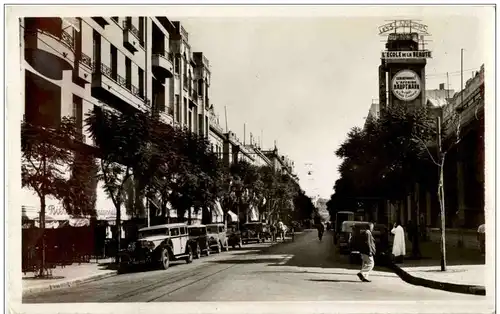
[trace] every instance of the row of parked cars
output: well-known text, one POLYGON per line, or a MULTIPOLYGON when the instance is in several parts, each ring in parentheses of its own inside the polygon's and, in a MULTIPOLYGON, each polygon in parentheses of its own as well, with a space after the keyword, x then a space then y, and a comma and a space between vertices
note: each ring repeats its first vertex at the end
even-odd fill
POLYGON ((139 230, 138 239, 130 243, 128 247, 119 253, 120 261, 120 268, 123 270, 132 265, 143 264, 151 265, 155 264, 159 265, 164 269, 169 268, 171 261, 180 260, 185 260, 188 264, 204 255, 209 256, 212 252, 219 253, 222 251, 228 251, 230 246, 234 248, 238 247, 241 248, 242 244, 253 242, 264 242, 271 237, 267 227, 264 223, 256 222, 244 224, 241 232, 236 230, 235 226, 228 231, 225 225, 220 223, 203 225, 188 225, 184 223, 164 224, 143 228, 139 230))

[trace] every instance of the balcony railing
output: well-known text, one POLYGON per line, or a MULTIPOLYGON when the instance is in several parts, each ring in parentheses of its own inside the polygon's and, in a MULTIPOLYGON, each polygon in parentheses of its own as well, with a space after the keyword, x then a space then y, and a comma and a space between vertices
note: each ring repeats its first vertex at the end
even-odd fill
POLYGON ((72 50, 76 49, 75 48, 74 37, 65 31, 63 29, 61 32, 61 39, 62 43, 72 50))
POLYGON ((143 38, 142 40, 141 35, 138 29, 132 24, 130 20, 126 20, 124 21, 123 22, 123 28, 130 31, 139 41, 142 47, 144 45, 143 38))
POLYGON ((87 67, 92 70, 93 68, 93 66, 91 58, 87 55, 83 53, 82 52, 80 58, 79 62, 83 65, 87 67))
POLYGON ((153 49, 153 55, 159 55, 164 57, 170 61, 173 62, 173 53, 165 51, 154 51, 153 49))
POLYGON ((99 72, 104 75, 113 80, 119 85, 124 88, 129 90, 133 95, 141 99, 145 99, 143 93, 140 89, 133 85, 124 78, 118 74, 117 73, 113 73, 112 69, 106 65, 102 63, 101 63, 99 67, 97 64, 94 64, 94 73, 99 72))
POLYGON ((182 25, 180 27, 180 32, 182 36, 186 38, 187 41, 188 39, 188 32, 184 29, 182 25))

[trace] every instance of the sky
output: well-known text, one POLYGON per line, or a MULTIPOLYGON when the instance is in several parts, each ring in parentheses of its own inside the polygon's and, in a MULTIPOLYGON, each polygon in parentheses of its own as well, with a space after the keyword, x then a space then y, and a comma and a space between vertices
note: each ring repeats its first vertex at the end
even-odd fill
MULTIPOLYGON (((352 16, 346 17, 339 16, 327 17, 200 17, 179 19, 189 34, 189 41, 193 51, 203 51, 211 64, 211 101, 220 117, 221 126, 225 128, 224 106, 227 108, 228 127, 243 141, 244 123, 247 131, 246 142, 251 131, 256 139, 263 132, 263 148, 272 148, 276 140, 279 152, 294 160, 301 187, 309 194, 329 198, 333 191, 334 182, 339 176, 337 169, 341 162, 334 153, 352 127, 363 125, 373 99, 378 99, 378 68, 385 38, 378 35, 378 27, 395 16, 359 17, 352 16)), ((460 89, 460 50, 464 48, 464 83, 486 60, 485 36, 482 31, 485 22, 478 17, 463 14, 445 17, 432 15, 426 16, 410 16, 427 25, 430 33, 428 48, 433 54, 426 67, 427 89, 437 89, 440 83, 446 83, 446 72, 449 72, 450 89, 460 89)))

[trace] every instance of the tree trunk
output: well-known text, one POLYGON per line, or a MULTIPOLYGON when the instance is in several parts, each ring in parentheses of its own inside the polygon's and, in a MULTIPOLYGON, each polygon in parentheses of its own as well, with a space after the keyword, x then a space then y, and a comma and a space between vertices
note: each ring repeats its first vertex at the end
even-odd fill
POLYGON ((116 207, 117 211, 116 212, 116 224, 117 228, 116 239, 116 250, 115 259, 116 263, 119 263, 120 261, 119 254, 121 247, 121 204, 118 204, 116 207))
POLYGON ((440 206, 441 222, 441 271, 446 271, 446 251, 445 228, 445 206, 444 183, 443 174, 444 156, 442 162, 443 163, 439 167, 439 185, 438 194, 440 206))
POLYGON ((45 209, 46 211, 45 195, 42 195, 40 199, 40 206, 41 204, 40 213, 40 228, 42 232, 41 237, 42 238, 41 251, 42 256, 41 259, 41 265, 39 275, 40 277, 44 277, 46 275, 45 271, 46 267, 46 251, 45 230, 45 209))

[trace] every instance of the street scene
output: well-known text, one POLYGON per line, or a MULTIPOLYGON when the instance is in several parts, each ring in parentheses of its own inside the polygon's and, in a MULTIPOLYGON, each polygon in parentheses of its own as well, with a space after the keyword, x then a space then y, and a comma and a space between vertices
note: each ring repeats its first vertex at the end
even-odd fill
POLYGON ((20 201, 22 249, 22 304, 75 303, 273 301, 451 301, 488 303, 494 293, 491 259, 494 238, 489 233, 492 206, 488 210, 485 143, 493 133, 485 131, 485 108, 494 104, 485 91, 485 78, 488 74, 487 47, 476 39, 487 18, 452 18, 445 24, 438 18, 302 18, 254 17, 247 19, 153 16, 27 17, 19 18, 22 91, 20 201), (352 41, 339 34, 349 28, 352 41))
POLYGON ((373 285, 366 285, 356 277, 359 267, 349 264, 348 258, 339 254, 334 248, 330 233, 322 241, 318 241, 317 232, 307 231, 297 235, 293 242, 290 238, 283 242, 273 245, 269 243, 251 244, 239 250, 210 255, 190 264, 179 262, 166 271, 160 270, 139 271, 107 278, 73 287, 37 293, 24 297, 25 303, 94 302, 127 302, 210 301, 322 301, 377 300, 386 301, 393 300, 405 301, 412 300, 477 300, 480 296, 464 295, 421 287, 405 283, 393 272, 383 267, 376 267, 371 275, 373 285))

